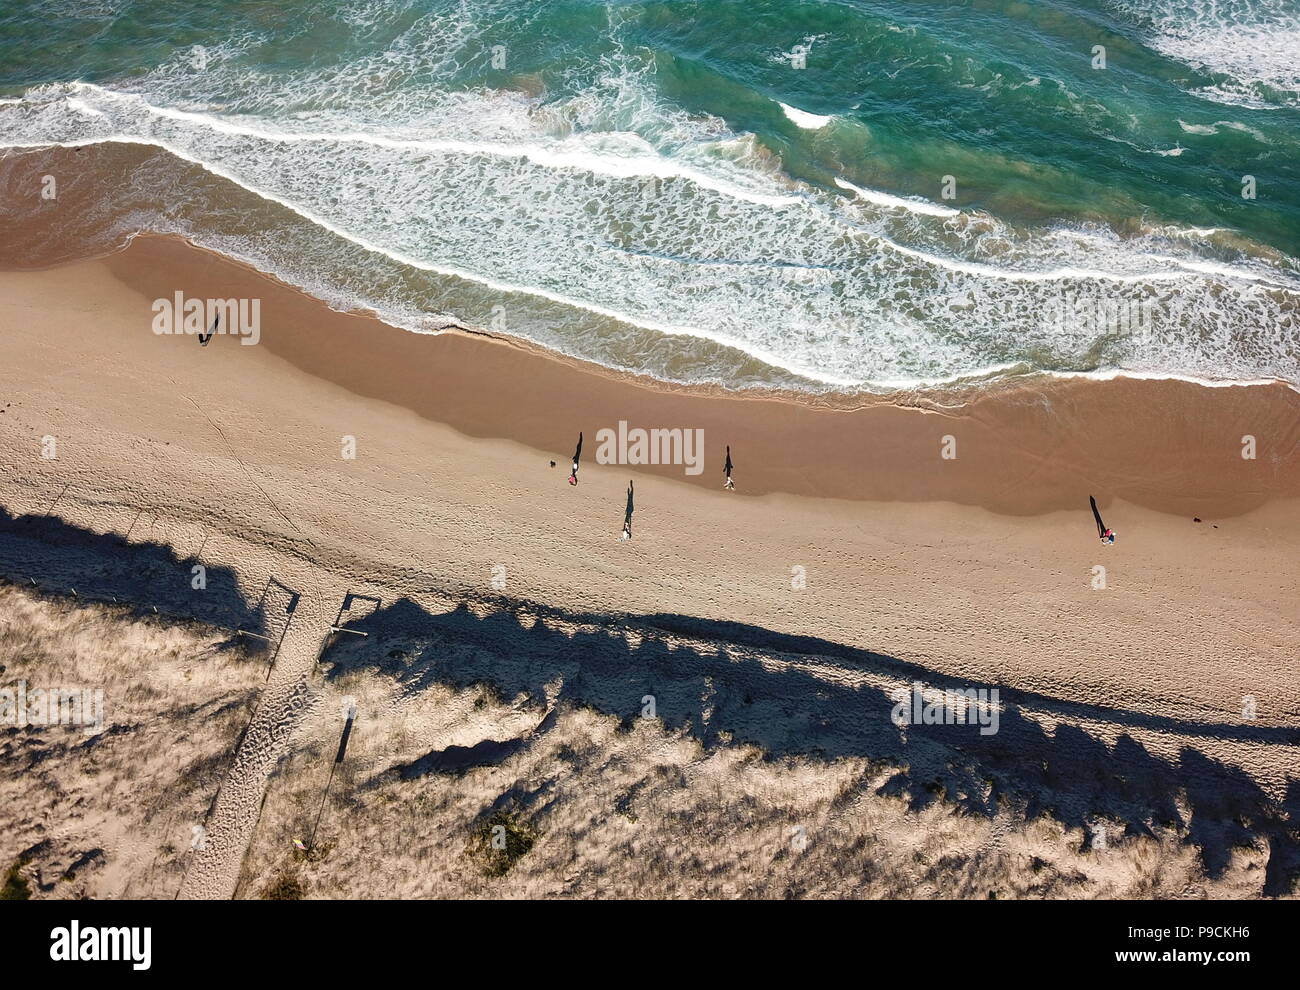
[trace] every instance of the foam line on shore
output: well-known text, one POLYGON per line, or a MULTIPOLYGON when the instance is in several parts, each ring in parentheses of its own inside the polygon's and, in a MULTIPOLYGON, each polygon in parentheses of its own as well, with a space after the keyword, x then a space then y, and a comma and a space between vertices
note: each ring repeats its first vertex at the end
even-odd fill
MULTIPOLYGON (((565 147, 564 141, 552 147, 533 143, 498 144, 489 142, 448 139, 403 139, 357 131, 300 133, 252 127, 208 115, 153 105, 136 94, 115 92, 89 83, 76 82, 71 87, 89 90, 107 98, 139 104, 148 113, 234 135, 281 143, 357 143, 392 149, 455 154, 523 158, 548 168, 567 168, 619 178, 653 177, 658 178, 683 178, 703 188, 733 198, 774 208, 780 208, 801 203, 801 197, 764 194, 718 179, 699 169, 674 163, 653 152, 647 143, 646 152, 629 156, 601 155, 584 148, 565 147)), ((69 104, 102 117, 102 112, 70 96, 69 104)))
MULTIPOLYGON (((1097 381, 1124 379, 1150 381, 1176 381, 1210 388, 1283 386, 1300 394, 1300 384, 1276 377, 1261 377, 1249 379, 1213 378, 1177 373, 1113 368, 1075 371, 1031 368, 1020 362, 1008 362, 942 377, 853 381, 839 388, 847 392, 867 392, 877 394, 954 386, 978 387, 1017 378, 1029 379, 1036 376, 1097 381)), ((664 383, 688 387, 716 386, 730 392, 789 392, 784 387, 755 385, 744 389, 730 389, 726 383, 709 379, 664 383)), ((658 381, 653 375, 632 369, 600 366, 580 355, 562 354, 568 357, 610 372, 636 375, 658 381)), ((275 273, 263 272, 249 261, 185 239, 198 250, 210 250, 260 273, 279 278, 275 273)), ((425 335, 437 335, 443 332, 411 328, 384 318, 384 314, 376 314, 376 318, 398 330, 425 335)), ((494 330, 493 335, 513 337, 542 348, 549 353, 561 353, 532 339, 494 330)), ((293 284, 295 289, 312 298, 318 298, 307 287, 293 284)), ((464 327, 470 331, 487 332, 482 327, 464 327)))
MULTIPOLYGON (((358 132, 300 134, 255 128, 203 114, 154 106, 136 94, 118 93, 90 83, 78 82, 66 85, 119 101, 137 104, 148 113, 225 133, 284 143, 350 141, 399 149, 524 158, 546 167, 575 169, 617 178, 679 177, 720 195, 776 209, 802 205, 817 210, 805 197, 768 195, 743 188, 686 165, 674 164, 652 153, 625 158, 598 155, 582 150, 553 149, 531 144, 497 144, 444 139, 405 140, 358 132)), ((1299 296, 1300 289, 1252 271, 1207 261, 1151 254, 1139 256, 1176 267, 1172 269, 1130 273, 1070 266, 1043 271, 1027 271, 968 261, 904 245, 876 231, 850 228, 851 234, 938 269, 1011 282, 1037 283, 1074 279, 1091 279, 1130 284, 1206 277, 1257 282, 1299 296)), ((174 144, 147 136, 123 133, 71 141, 47 141, 0 144, 0 148, 72 147, 109 142, 152 145, 168 151, 266 199, 269 194, 188 151, 182 154, 174 144)), ((903 197, 861 187, 836 176, 835 185, 878 207, 903 209, 917 215, 946 219, 962 215, 960 211, 917 198, 903 197)), ((99 117, 104 113, 71 95, 65 99, 75 110, 99 117)), ((320 217, 285 199, 275 201, 317 224, 320 217)), ((790 368, 792 372, 824 382, 831 379, 790 368)), ((339 234, 360 244, 359 237, 339 234)), ((629 322, 652 327, 626 317, 619 317, 629 322)))

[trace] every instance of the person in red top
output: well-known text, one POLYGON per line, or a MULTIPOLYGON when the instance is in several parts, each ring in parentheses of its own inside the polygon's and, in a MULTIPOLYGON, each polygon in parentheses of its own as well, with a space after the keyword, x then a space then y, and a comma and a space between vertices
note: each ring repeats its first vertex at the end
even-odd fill
POLYGON ((1101 517, 1094 497, 1090 495, 1090 504, 1098 530, 1099 536, 1103 544, 1111 545, 1115 543, 1116 535, 1114 531, 1106 527, 1101 517))

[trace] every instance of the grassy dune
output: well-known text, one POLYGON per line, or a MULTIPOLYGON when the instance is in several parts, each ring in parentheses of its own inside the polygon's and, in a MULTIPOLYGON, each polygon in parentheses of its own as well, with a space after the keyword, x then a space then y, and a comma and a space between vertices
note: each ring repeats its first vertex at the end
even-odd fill
POLYGON ((0 727, 0 762, 16 772, 0 773, 0 863, 37 898, 117 897, 171 897, 176 893, 192 842, 202 840, 192 829, 202 823, 260 689, 266 669, 223 629, 161 621, 125 608, 45 597, 11 584, 0 584, 0 688, 82 687, 103 692, 104 717, 101 727, 65 724, 18 727, 12 720, 0 727))

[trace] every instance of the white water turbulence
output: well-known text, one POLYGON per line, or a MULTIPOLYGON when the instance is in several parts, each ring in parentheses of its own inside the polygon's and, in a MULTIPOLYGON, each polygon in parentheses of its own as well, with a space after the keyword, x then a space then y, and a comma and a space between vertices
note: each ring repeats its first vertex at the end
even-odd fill
MULTIPOLYGON (((1103 226, 1016 227, 985 213, 867 189, 843 179, 824 189, 790 179, 756 137, 712 117, 686 114, 654 92, 651 61, 633 49, 603 60, 588 89, 552 101, 515 89, 398 89, 383 83, 394 66, 418 63, 434 75, 481 27, 444 19, 403 33, 383 54, 328 71, 259 73, 228 58, 243 42, 203 52, 201 73, 188 50, 143 76, 107 85, 62 82, 35 88, 0 108, 0 144, 9 147, 125 142, 163 149, 191 176, 193 165, 258 197, 277 223, 255 229, 220 216, 220 197, 211 197, 207 213, 161 205, 194 203, 200 194, 188 187, 168 188, 164 169, 135 179, 160 205, 122 218, 136 229, 177 232, 311 291, 338 308, 371 308, 393 324, 418 332, 448 316, 609 366, 682 382, 884 389, 982 376, 1004 369, 1078 371, 1112 369, 1208 379, 1300 378, 1300 272, 1292 259, 1221 233, 1153 226, 1122 236, 1103 226), (1117 309, 1144 313, 1138 325, 1108 318, 1117 309)), ((782 113, 800 128, 826 128, 830 120, 782 104, 782 113)))
POLYGON ((799 128, 814 130, 821 129, 833 120, 833 115, 817 115, 791 106, 783 103, 778 104, 785 116, 799 128))
POLYGON ((1300 7, 1294 0, 1109 0, 1118 13, 1133 18, 1145 28, 1143 40, 1153 48, 1178 61, 1227 77, 1201 89, 1201 94, 1224 103, 1265 110, 1282 106, 1300 107, 1300 7))

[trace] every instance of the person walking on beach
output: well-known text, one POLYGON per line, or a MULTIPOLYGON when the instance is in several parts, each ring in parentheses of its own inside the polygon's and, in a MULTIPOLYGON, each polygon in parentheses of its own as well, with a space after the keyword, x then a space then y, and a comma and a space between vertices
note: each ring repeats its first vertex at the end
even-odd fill
POLYGON ((627 494, 627 498, 623 528, 620 540, 627 540, 632 538, 631 525, 634 508, 634 496, 633 483, 630 479, 627 494))
POLYGON ((1100 538, 1103 544, 1110 545, 1115 544, 1116 534, 1112 530, 1106 527, 1101 517, 1094 497, 1090 495, 1090 503, 1100 538))
POLYGON ((724 489, 729 490, 734 490, 734 482, 731 476, 733 468, 733 463, 731 458, 729 445, 726 446, 726 458, 724 468, 725 478, 724 489))
POLYGON ((198 337, 201 346, 207 346, 218 327, 221 313, 217 313, 212 328, 206 334, 200 333, 198 337))
POLYGON ((568 480, 571 485, 577 485, 577 473, 579 468, 579 464, 583 441, 583 433, 580 431, 578 442, 572 460, 572 470, 568 480))

